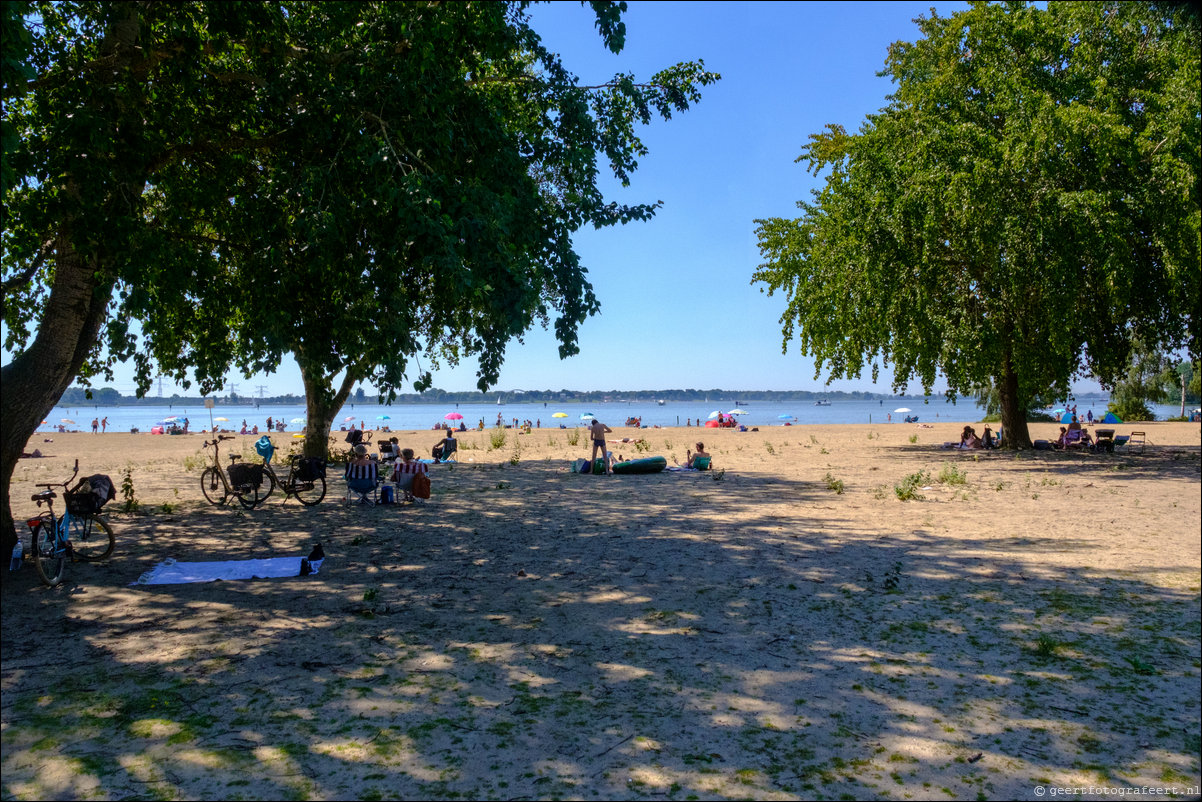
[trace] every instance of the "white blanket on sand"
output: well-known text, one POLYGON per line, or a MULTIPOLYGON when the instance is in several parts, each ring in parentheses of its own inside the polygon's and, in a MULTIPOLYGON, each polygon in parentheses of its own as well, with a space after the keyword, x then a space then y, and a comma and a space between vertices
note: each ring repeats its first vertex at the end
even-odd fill
POLYGON ((231 561, 209 562, 179 562, 171 557, 140 576, 134 585, 174 584, 262 578, 296 577, 300 575, 302 556, 231 561))

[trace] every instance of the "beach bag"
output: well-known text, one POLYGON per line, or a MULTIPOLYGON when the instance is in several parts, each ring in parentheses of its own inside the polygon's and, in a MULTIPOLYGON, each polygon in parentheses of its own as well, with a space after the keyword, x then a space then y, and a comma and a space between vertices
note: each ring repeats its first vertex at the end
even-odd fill
POLYGON ((381 489, 381 499, 380 503, 383 505, 390 505, 394 503, 394 488, 389 485, 384 485, 381 489))
POLYGON ((431 495, 431 485, 430 480, 426 474, 422 473, 418 473, 413 476, 411 492, 414 498, 429 499, 431 495))
POLYGON ((273 455, 275 450, 274 446, 268 437, 264 434, 255 444, 255 450, 260 456, 269 461, 273 455))

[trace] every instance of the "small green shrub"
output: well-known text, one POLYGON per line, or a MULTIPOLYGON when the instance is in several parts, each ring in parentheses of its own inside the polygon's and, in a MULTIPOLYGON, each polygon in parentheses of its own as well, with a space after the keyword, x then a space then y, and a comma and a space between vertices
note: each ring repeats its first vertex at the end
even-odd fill
POLYGON ((909 441, 912 445, 913 444, 917 443, 918 439, 918 438, 917 434, 913 434, 909 437, 909 441))
POLYGON ((569 430, 566 436, 567 442, 570 446, 577 446, 580 441, 580 430, 575 428, 570 430, 569 430))
POLYGON ((489 436, 490 450, 499 450, 504 447, 507 439, 506 430, 497 428, 490 431, 489 436))
POLYGON ((827 488, 833 491, 837 494, 842 494, 844 491, 844 484, 842 480, 834 478, 832 474, 828 472, 824 478, 827 488))
POLYGON ((129 513, 135 512, 139 508, 140 504, 136 499, 134 485, 132 478, 132 468, 127 467, 122 481, 121 490, 124 501, 122 507, 122 511, 129 513))
POLYGON ((898 484, 894 486, 895 493, 898 499, 903 501, 916 500, 922 500, 925 498, 922 494, 918 492, 919 487, 926 484, 929 480, 929 475, 926 471, 921 471, 916 473, 908 475, 898 484))
POLYGON ((938 481, 943 484, 954 485, 963 485, 967 484, 967 474, 949 463, 945 463, 938 476, 938 481))

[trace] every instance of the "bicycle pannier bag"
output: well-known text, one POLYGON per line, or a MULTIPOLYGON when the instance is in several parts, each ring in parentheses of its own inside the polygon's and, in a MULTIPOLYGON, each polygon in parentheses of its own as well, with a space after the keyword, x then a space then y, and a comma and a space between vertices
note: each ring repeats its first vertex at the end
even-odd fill
POLYGON ((431 495, 431 486, 430 481, 427 475, 423 473, 418 473, 413 476, 411 492, 415 498, 429 499, 431 495))
POLYGON ((262 466, 246 463, 237 463, 229 466, 228 472, 231 484, 234 488, 249 486, 257 487, 262 484, 263 473, 262 466))
POLYGON ((325 461, 319 458, 314 457, 312 458, 305 458, 298 461, 297 470, 297 477, 302 481, 312 481, 318 478, 324 478, 326 475, 326 466, 325 461))

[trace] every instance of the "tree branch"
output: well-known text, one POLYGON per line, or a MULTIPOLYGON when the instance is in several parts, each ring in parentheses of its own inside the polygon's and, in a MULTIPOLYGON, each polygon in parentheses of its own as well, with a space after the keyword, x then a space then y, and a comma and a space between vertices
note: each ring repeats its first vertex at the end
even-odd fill
POLYGON ((33 276, 44 262, 53 245, 53 240, 47 240, 42 245, 37 254, 26 269, 4 281, 0 288, 5 295, 31 280, 33 276))

